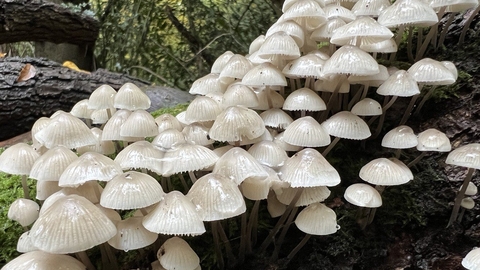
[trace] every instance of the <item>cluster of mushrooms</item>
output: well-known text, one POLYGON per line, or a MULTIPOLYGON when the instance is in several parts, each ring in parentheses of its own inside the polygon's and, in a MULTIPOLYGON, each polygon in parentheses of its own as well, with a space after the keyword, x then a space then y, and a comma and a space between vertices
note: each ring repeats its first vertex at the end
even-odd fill
MULTIPOLYGON (((18 239, 18 251, 24 253, 1 269, 31 269, 26 265, 37 264, 48 270, 67 265, 72 269, 95 269, 84 251, 98 245, 102 254, 102 263, 105 269, 118 269, 114 248, 125 251, 142 248, 156 243, 159 234, 172 235, 159 248, 151 269, 200 269, 200 259, 181 236, 197 236, 206 232, 205 222, 211 227, 218 268, 225 268, 225 254, 229 265, 241 263, 247 254, 257 251, 264 253, 274 241, 272 260, 277 260, 285 236, 292 222, 307 235, 286 258, 287 264, 312 235, 329 235, 340 229, 335 212, 323 203, 330 195, 329 187, 340 185, 340 175, 326 158, 340 140, 357 140, 359 148, 366 140, 380 135, 387 111, 398 97, 411 99, 398 126, 385 134, 381 145, 392 150, 392 157, 374 159, 360 168, 359 177, 366 183, 356 183, 346 188, 344 197, 347 202, 359 206, 358 222, 363 229, 373 220, 376 208, 382 205, 381 192, 388 186, 404 184, 414 179, 411 169, 428 151, 449 152, 446 163, 468 168, 468 173, 456 198, 449 225, 462 217, 461 206, 472 209, 476 187, 470 181, 475 169, 480 168, 480 144, 464 145, 452 151, 450 141, 444 133, 435 129, 428 129, 417 134, 405 124, 410 116, 418 112, 437 86, 454 84, 458 73, 453 63, 421 58, 427 46, 445 38, 446 28, 438 35, 438 20, 447 12, 456 12, 476 6, 478 1, 433 2, 429 5, 419 0, 398 0, 392 4, 385 0, 360 0, 356 3, 315 0, 286 0, 282 16, 266 33, 253 41, 246 56, 227 51, 216 60, 209 74, 195 81, 189 91, 196 96, 185 111, 176 116, 165 114, 155 118, 145 111, 150 107, 150 100, 137 86, 127 83, 117 91, 106 84, 93 91, 89 99, 79 101, 69 113, 60 111, 51 116, 38 119, 32 129, 32 145, 20 143, 5 150, 0 157, 0 171, 21 176, 25 197, 14 202, 7 215, 25 227, 26 232, 18 239), (379 65, 377 59, 385 58, 395 59, 397 48, 408 28, 408 56, 415 63, 407 70, 379 65), (270 215, 279 220, 262 243, 257 242, 258 209, 265 201, 270 215), (222 223, 238 216, 241 235, 236 257, 222 223), (36 199, 42 203, 41 207, 29 197, 27 177, 35 179, 37 184, 36 199), (413 148, 423 153, 406 165, 400 152, 413 148), (428 35, 418 34, 418 49, 415 56, 412 48, 413 30, 428 28, 428 35), (122 219, 119 211, 136 210, 130 217, 122 219), (423 99, 418 101, 424 89, 423 99)), ((467 256, 463 265, 469 269, 479 269, 479 254, 467 256)))

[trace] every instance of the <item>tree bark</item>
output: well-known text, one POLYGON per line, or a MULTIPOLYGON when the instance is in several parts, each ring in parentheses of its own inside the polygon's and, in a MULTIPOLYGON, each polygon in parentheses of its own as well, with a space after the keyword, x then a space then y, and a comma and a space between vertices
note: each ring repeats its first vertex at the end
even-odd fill
POLYGON ((48 2, 44 2, 37 0, 0 0, 0 44, 24 41, 47 41, 55 43, 67 43, 85 46, 94 44, 99 32, 100 25, 98 21, 92 17, 82 14, 74 13, 63 6, 48 2))
POLYGON ((41 58, 20 58, 13 57, 0 60, 0 140, 9 138, 29 130, 35 121, 40 117, 45 116, 49 116, 57 110, 61 110, 70 111, 74 104, 80 100, 88 98, 91 92, 103 84, 107 84, 117 89, 127 82, 132 82, 139 86, 144 86, 150 83, 122 74, 109 72, 105 70, 100 69, 90 74, 76 71, 63 67, 58 63, 41 58), (29 62, 36 70, 34 77, 22 82, 17 82, 21 70, 29 62))

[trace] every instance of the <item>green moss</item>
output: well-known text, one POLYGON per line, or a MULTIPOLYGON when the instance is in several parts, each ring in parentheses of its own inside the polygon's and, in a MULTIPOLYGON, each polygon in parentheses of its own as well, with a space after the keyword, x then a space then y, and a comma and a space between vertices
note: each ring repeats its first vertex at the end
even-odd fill
POLYGON ((459 70, 458 73, 458 77, 457 81, 453 84, 450 85, 440 86, 436 88, 432 95, 432 98, 436 101, 438 101, 442 99, 450 99, 448 98, 458 97, 458 92, 466 85, 472 82, 472 76, 466 72, 459 70))
POLYGON ((172 115, 175 116, 182 112, 186 110, 189 104, 180 104, 176 106, 168 108, 162 108, 158 110, 151 113, 155 118, 163 114, 165 114, 167 113, 172 115))

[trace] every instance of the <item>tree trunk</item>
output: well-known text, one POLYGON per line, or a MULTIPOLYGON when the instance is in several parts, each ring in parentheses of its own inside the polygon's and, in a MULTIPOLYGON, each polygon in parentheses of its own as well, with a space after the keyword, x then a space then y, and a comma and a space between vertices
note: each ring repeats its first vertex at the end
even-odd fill
POLYGON ((28 58, 13 58, 4 58, 0 63, 0 108, 0 140, 6 139, 29 130, 34 122, 40 117, 45 116, 49 116, 57 110, 61 110, 70 111, 73 105, 80 100, 88 98, 91 92, 103 84, 108 84, 114 88, 117 89, 126 82, 132 82, 139 86, 145 86, 148 82, 137 79, 124 74, 114 73, 100 69, 90 74, 76 71, 66 68, 55 62, 46 59, 28 58), (32 78, 22 82, 17 82, 21 70, 29 62, 36 70, 35 74, 32 78))
POLYGON ((19 0, 15 1, 9 0, 0 0, 0 44, 10 43, 24 41, 47 41, 55 43, 69 43, 84 46, 88 45, 92 46, 97 38, 100 25, 98 21, 92 17, 82 14, 74 13, 62 6, 53 3, 36 0, 19 0))

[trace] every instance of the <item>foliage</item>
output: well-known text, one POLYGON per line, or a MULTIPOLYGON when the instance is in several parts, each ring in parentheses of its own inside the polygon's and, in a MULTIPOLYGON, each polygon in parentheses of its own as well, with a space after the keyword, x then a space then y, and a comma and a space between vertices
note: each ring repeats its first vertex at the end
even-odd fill
POLYGON ((198 1, 190 0, 175 1, 171 0, 147 0, 143 1, 121 0, 91 0, 91 5, 101 22, 102 26, 99 38, 96 45, 96 55, 98 67, 102 67, 117 72, 126 72, 142 78, 186 90, 195 79, 208 73, 215 58, 227 50, 243 54, 248 53, 248 44, 259 35, 265 32, 267 27, 274 22, 281 3, 273 3, 273 0, 241 0, 237 1, 211 0, 198 1), (181 32, 172 22, 173 15, 184 28, 181 32))
POLYGON ((172 115, 175 116, 182 112, 186 110, 189 104, 180 104, 176 106, 169 108, 162 108, 158 110, 151 113, 154 118, 155 116, 155 118, 163 114, 165 114, 167 113, 172 115))

